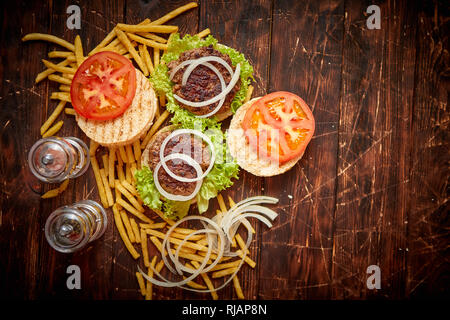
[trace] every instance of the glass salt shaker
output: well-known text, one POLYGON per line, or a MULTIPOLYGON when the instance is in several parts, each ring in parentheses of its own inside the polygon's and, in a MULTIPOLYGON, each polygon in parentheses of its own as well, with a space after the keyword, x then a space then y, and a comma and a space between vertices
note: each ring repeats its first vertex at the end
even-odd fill
POLYGON ((75 178, 85 173, 90 163, 90 159, 87 145, 81 140, 75 137, 49 137, 38 140, 32 147, 28 155, 28 161, 31 171, 39 180, 50 183, 56 183, 61 182, 68 178, 75 178))
POLYGON ((95 240, 102 236, 106 229, 107 225, 107 215, 105 209, 95 201, 89 200, 82 200, 71 205, 61 207, 52 212, 48 218, 45 225, 45 235, 47 240, 51 247, 60 252, 65 253, 69 253, 77 251, 85 246, 86 244, 95 240))

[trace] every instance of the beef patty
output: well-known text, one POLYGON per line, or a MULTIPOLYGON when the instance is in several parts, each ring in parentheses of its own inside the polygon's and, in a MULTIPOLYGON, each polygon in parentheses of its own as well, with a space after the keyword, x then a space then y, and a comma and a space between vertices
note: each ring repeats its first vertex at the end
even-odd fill
MULTIPOLYGON (((210 164, 210 151, 207 145, 200 139, 189 134, 181 134, 170 139, 166 145, 164 152, 164 156, 174 153, 183 153, 193 158, 200 166, 204 172, 210 164)), ((181 182, 171 177, 161 165, 158 174, 158 179, 160 184, 163 189, 172 194, 186 196, 192 193, 195 189, 197 182, 181 182)), ((175 159, 166 161, 168 168, 176 175, 187 178, 197 178, 197 171, 188 163, 180 159, 175 159)), ((148 165, 154 173, 155 168, 160 161, 160 149, 162 144, 165 139, 172 131, 159 132, 152 144, 149 154, 149 161, 148 165)))
MULTIPOLYGON (((173 93, 189 101, 200 102, 210 99, 219 94, 222 90, 221 84, 218 76, 212 70, 205 66, 199 65, 193 70, 184 86, 181 84, 183 75, 187 67, 182 68, 176 72, 172 80, 174 82, 173 93)), ((196 59, 207 56, 216 56, 223 59, 235 70, 228 55, 222 53, 216 50, 211 46, 193 49, 183 52, 180 56, 178 60, 173 61, 168 64, 169 73, 182 62, 188 60, 196 59)), ((227 95, 223 104, 218 113, 226 112, 230 110, 232 100, 240 89, 240 81, 237 81, 234 87, 227 95)), ((219 101, 203 107, 192 107, 179 103, 183 107, 197 115, 203 115, 212 112, 217 106, 219 101)), ((227 86, 231 80, 231 76, 225 67, 216 62, 209 62, 217 68, 222 75, 227 86)))

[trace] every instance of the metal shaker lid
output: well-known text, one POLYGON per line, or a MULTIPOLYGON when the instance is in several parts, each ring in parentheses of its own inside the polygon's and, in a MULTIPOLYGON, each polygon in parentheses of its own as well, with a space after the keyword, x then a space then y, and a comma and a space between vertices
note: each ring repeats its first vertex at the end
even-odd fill
POLYGON ((65 142, 53 137, 39 139, 32 147, 28 155, 28 159, 31 170, 36 177, 45 182, 57 182, 63 177, 67 175, 68 171, 70 171, 73 165, 73 157, 69 153, 67 144, 65 142))
POLYGON ((66 205, 54 211, 47 220, 45 226, 45 235, 48 242, 54 249, 60 252, 72 252, 79 248, 83 247, 89 240, 91 229, 90 225, 79 211, 66 205))

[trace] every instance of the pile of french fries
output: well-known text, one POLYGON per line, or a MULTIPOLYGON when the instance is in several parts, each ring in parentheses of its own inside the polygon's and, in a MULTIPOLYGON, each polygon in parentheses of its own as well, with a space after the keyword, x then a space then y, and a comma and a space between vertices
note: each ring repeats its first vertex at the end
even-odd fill
MULTIPOLYGON (((164 239, 166 232, 175 222, 165 217, 163 213, 157 210, 150 211, 145 209, 135 186, 134 173, 141 168, 141 155, 152 137, 169 116, 169 112, 163 109, 165 102, 164 97, 160 97, 155 122, 143 137, 132 144, 116 148, 104 148, 91 139, 89 150, 92 166, 102 205, 106 208, 112 208, 115 224, 126 248, 134 259, 142 258, 144 266, 148 268, 148 276, 153 277, 152 266, 159 274, 164 266, 164 261, 156 255, 150 258, 150 244, 152 244, 161 255, 162 246, 161 239, 164 239), (153 214, 152 219, 146 214, 153 214)), ((160 57, 167 49, 172 35, 178 31, 178 26, 162 25, 167 21, 188 10, 197 7, 197 3, 191 2, 152 22, 149 18, 136 25, 132 25, 119 23, 98 45, 85 56, 80 36, 76 36, 74 44, 52 35, 36 33, 25 35, 22 40, 44 40, 63 46, 67 51, 52 51, 47 55, 51 59, 63 59, 61 62, 42 60, 47 69, 37 75, 34 83, 39 83, 46 78, 59 84, 59 91, 51 93, 50 99, 57 99, 59 103, 42 126, 40 132, 43 138, 57 134, 63 124, 63 119, 55 123, 64 109, 66 115, 75 115, 75 110, 65 105, 70 102, 70 88, 75 72, 87 57, 102 51, 113 51, 133 60, 145 76, 151 75, 160 62, 160 57), (167 39, 157 34, 170 35, 167 39)), ((232 261, 231 257, 224 257, 209 273, 203 273, 194 281, 190 281, 187 285, 196 289, 214 289, 213 281, 234 273, 240 264, 240 259, 232 261)), ((186 267, 199 268, 208 250, 206 235, 192 236, 180 249, 180 257, 186 260, 186 267)), ((248 255, 249 251, 240 235, 236 234, 231 247, 241 247, 237 252, 252 269, 257 265, 248 255)), ((185 237, 196 230, 182 227, 175 229, 169 240, 174 246, 173 253, 185 237)), ((141 273, 135 272, 141 295, 148 299, 152 299, 153 292, 152 283, 144 280, 141 273)), ((42 198, 55 197, 66 189, 69 180, 65 180, 60 186, 45 193, 42 198)), ((219 194, 217 198, 220 209, 216 212, 219 218, 228 211, 223 196, 219 194)), ((232 280, 238 299, 245 299, 237 275, 232 280)), ((206 29, 196 35, 203 38, 210 33, 210 29, 206 29)), ((218 299, 218 293, 214 291, 210 293, 213 299, 218 299)), ((228 196, 229 207, 236 203, 228 196)), ((251 87, 246 100, 250 99, 253 87, 251 87)), ((211 259, 216 257, 213 253, 211 259)))

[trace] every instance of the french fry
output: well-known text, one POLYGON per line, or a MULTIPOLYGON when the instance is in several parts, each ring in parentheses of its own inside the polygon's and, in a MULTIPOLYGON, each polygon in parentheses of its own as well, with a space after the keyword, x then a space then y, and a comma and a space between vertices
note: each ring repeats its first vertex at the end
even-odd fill
POLYGON ((231 267, 233 268, 229 268, 218 271, 212 273, 212 278, 217 278, 224 277, 224 276, 232 274, 238 270, 237 267, 231 267))
POLYGON ((141 243, 142 253, 144 264, 147 267, 151 266, 150 265, 149 257, 148 253, 147 240, 147 236, 146 232, 142 229, 141 228, 140 235, 141 243))
POLYGON ((150 239, 155 246, 159 251, 161 254, 162 252, 162 243, 157 239, 158 238, 154 236, 150 236, 150 239))
POLYGON ((62 76, 68 79, 73 80, 74 74, 63 73, 62 76))
POLYGON ((136 272, 135 274, 137 279, 141 295, 144 296, 145 296, 146 290, 144 279, 141 273, 140 272, 136 272))
POLYGON ((55 109, 52 113, 44 123, 41 127, 40 130, 41 135, 43 135, 54 122, 58 116, 59 116, 63 109, 66 103, 65 101, 60 101, 55 109))
POLYGON ((71 102, 70 94, 67 92, 53 92, 50 97, 50 99, 55 99, 68 102, 71 102))
POLYGON ((136 259, 140 257, 140 255, 133 246, 130 241, 127 235, 123 225, 119 211, 116 205, 113 206, 113 211, 115 223, 123 242, 130 253, 134 259, 136 259))
POLYGON ((55 64, 47 60, 43 59, 42 60, 42 61, 47 68, 50 68, 58 72, 72 74, 74 74, 76 70, 74 68, 62 66, 55 64))
POLYGON ((150 33, 146 32, 148 33, 139 33, 140 36, 156 41, 161 43, 166 44, 168 42, 167 39, 164 38, 159 36, 152 33, 150 33))
POLYGON ((118 163, 119 166, 123 167, 123 161, 120 153, 120 149, 119 151, 120 148, 117 148, 116 151, 116 159, 118 163))
POLYGON ((134 197, 127 189, 123 187, 119 180, 115 180, 115 188, 117 188, 120 192, 122 194, 127 198, 130 203, 134 206, 136 210, 142 213, 146 211, 145 210, 138 202, 134 197))
MULTIPOLYGON (((91 157, 91 165, 93 170, 97 185, 99 193, 99 194, 103 207, 108 208, 109 204, 107 198, 105 190, 100 172, 99 166, 96 158, 94 153, 94 156, 91 157)), ((92 143, 91 146, 90 152, 92 152, 92 143)))
POLYGON ((52 189, 48 191, 41 196, 42 199, 52 198, 58 196, 59 194, 59 188, 55 188, 57 189, 52 189))
POLYGON ((84 60, 83 50, 80 36, 78 35, 77 35, 74 42, 75 52, 76 62, 78 67, 81 65, 84 60))
POLYGON ((210 30, 211 29, 207 28, 205 29, 197 34, 196 34, 199 38, 203 38, 210 34, 210 30))
POLYGON ((118 38, 127 49, 140 68, 143 72, 145 76, 148 76, 148 71, 139 55, 138 54, 135 49, 132 45, 127 36, 123 31, 116 27, 115 31, 118 38))
MULTIPOLYGON (((119 28, 121 32, 138 33, 152 32, 155 33, 171 33, 178 32, 178 26, 164 25, 165 26, 159 25, 153 25, 153 21, 152 23, 144 25, 130 25, 121 23, 117 24, 117 28, 119 28)), ((117 30, 116 33, 117 35, 117 30)))
POLYGON ((239 298, 237 299, 245 299, 245 297, 242 291, 237 274, 233 277, 233 283, 237 297, 239 298))
POLYGON ((71 115, 75 116, 76 114, 75 110, 72 108, 65 108, 65 114, 70 115, 71 115))
POLYGON ((250 100, 254 89, 252 85, 249 85, 248 88, 246 96, 243 103, 244 104, 250 100))
POLYGON ((135 220, 132 217, 128 220, 130 220, 130 223, 135 236, 135 238, 137 243, 141 243, 141 239, 140 232, 139 228, 135 220))
POLYGON ((135 162, 134 154, 133 153, 132 146, 133 145, 130 144, 126 145, 125 150, 126 148, 126 154, 128 161, 129 164, 133 163, 134 162, 135 162))
POLYGON ((125 211, 121 210, 119 211, 120 215, 124 225, 127 232, 128 237, 131 243, 135 243, 136 241, 134 233, 131 226, 130 221, 125 211))
POLYGON ((59 87, 59 90, 65 92, 70 92, 71 87, 68 85, 61 84, 59 87))
POLYGON ((169 45, 161 43, 148 39, 142 37, 132 33, 127 33, 127 35, 130 39, 134 40, 139 43, 147 45, 147 46, 162 50, 167 50, 169 45))
POLYGON ((143 54, 143 59, 146 64, 148 69, 151 75, 154 71, 154 67, 152 62, 146 45, 143 45, 143 50, 142 48, 143 54))
MULTIPOLYGON (((256 262, 254 262, 251 258, 246 255, 245 254, 244 260, 250 267, 254 268, 256 266, 256 262)), ((238 255, 238 256, 242 258, 244 256, 242 251, 241 250, 237 250, 236 252, 238 255)))
POLYGON ((65 179, 67 180, 64 180, 58 188, 58 190, 59 194, 60 194, 66 190, 68 186, 69 182, 69 179, 65 179))
POLYGON ((71 80, 64 77, 58 75, 50 74, 48 77, 49 80, 63 84, 71 86, 71 80))
MULTIPOLYGON (((192 242, 186 241, 183 246, 184 247, 192 248, 193 249, 203 251, 208 251, 208 248, 204 246, 192 242)), ((145 229, 148 235, 149 234, 160 238, 163 239, 165 238, 165 234, 162 233, 153 229, 145 229)), ((179 245, 181 244, 182 240, 170 237, 169 236, 169 241, 174 244, 179 245)))
POLYGON ((160 63, 160 50, 158 48, 154 48, 153 51, 153 61, 155 69, 157 68, 157 67, 160 63))
POLYGON ((145 149, 151 138, 166 119, 167 119, 170 114, 166 109, 156 121, 148 132, 143 141, 141 144, 141 148, 144 149, 145 149))
POLYGON ((102 156, 103 168, 105 169, 105 173, 108 173, 109 171, 109 155, 107 154, 103 154, 102 156))
POLYGON ((38 33, 32 33, 25 35, 22 39, 22 41, 39 40, 41 40, 51 42, 59 45, 66 48, 71 51, 75 51, 75 46, 67 41, 53 35, 38 33))
POLYGON ((108 206, 106 207, 110 207, 113 206, 114 202, 114 201, 111 190, 109 186, 109 185, 105 170, 103 167, 101 170, 100 168, 100 174, 104 187, 106 194, 108 206))
POLYGON ((121 159, 122 159, 123 163, 128 163, 128 159, 126 151, 125 152, 125 148, 126 147, 123 146, 119 147, 119 151, 121 159))
POLYGON ((246 244, 242 238, 238 233, 236 233, 234 238, 235 238, 241 249, 242 250, 248 254, 250 253, 250 252, 246 246, 246 244))
POLYGON ((159 222, 161 223, 146 224, 142 224, 141 222, 140 227, 144 229, 148 228, 153 229, 160 229, 164 228, 167 224, 166 222, 159 222))
POLYGON ((241 261, 239 260, 235 260, 235 261, 223 263, 218 264, 209 271, 215 271, 232 268, 238 267, 241 261))
POLYGON ((63 124, 63 122, 62 120, 58 122, 53 126, 46 131, 42 136, 44 138, 49 137, 54 135, 59 131, 63 124))
MULTIPOLYGON (((177 238, 182 240, 188 236, 189 235, 183 234, 179 234, 175 232, 172 232, 171 235, 171 237, 177 238)), ((204 236, 203 234, 196 234, 198 235, 191 236, 189 239, 189 241, 196 241, 201 239, 205 237, 204 236)))
POLYGON ((99 144, 93 140, 90 140, 90 145, 89 152, 91 157, 94 157, 96 153, 97 147, 98 149, 99 144))
POLYGON ((131 168, 130 163, 127 163, 125 167, 125 171, 126 181, 130 184, 132 185, 133 183, 133 181, 130 168, 131 168))
MULTIPOLYGON (((191 282, 185 283, 189 286, 195 289, 207 289, 207 287, 203 285, 197 283, 193 281, 189 281, 191 282)), ((192 266, 192 265, 187 262, 185 265, 185 266, 194 270, 196 269, 192 266)), ((183 275, 183 279, 186 279, 185 275, 184 277, 183 275)))
MULTIPOLYGON (((57 71, 51 68, 48 68, 40 73, 36 76, 35 83, 38 83, 46 78, 51 74, 52 74, 57 71)), ((70 62, 68 59, 66 59, 56 65, 59 67, 63 67, 67 66, 70 62)))
POLYGON ((176 9, 172 11, 160 18, 149 24, 154 25, 159 25, 163 24, 168 21, 172 19, 182 13, 190 9, 197 7, 199 5, 195 2, 191 2, 187 4, 176 9))
POLYGON ((142 213, 140 212, 132 206, 122 199, 118 199, 117 202, 120 205, 126 210, 134 215, 141 220, 148 223, 152 223, 152 220, 150 219, 142 213))
POLYGON ((223 198, 221 194, 219 194, 218 193, 217 198, 221 212, 225 214, 228 210, 227 209, 223 198))
POLYGON ((69 51, 58 51, 54 50, 49 52, 48 55, 49 58, 62 58, 75 57, 74 53, 69 51))
MULTIPOLYGON (((138 197, 139 195, 137 191, 134 186, 133 186, 129 183, 128 182, 125 178, 124 176, 123 179, 120 180, 122 186, 126 188, 133 196, 138 197)), ((123 174, 123 169, 122 172, 123 174)))
POLYGON ((109 184, 110 188, 114 188, 115 184, 115 157, 116 155, 115 148, 111 147, 113 148, 109 148, 108 167, 108 172, 109 184))
POLYGON ((140 140, 138 139, 133 143, 134 159, 139 163, 141 159, 141 153, 140 140))
POLYGON ((176 224, 174 223, 176 222, 172 220, 165 217, 163 213, 159 210, 157 209, 153 209, 154 212, 162 219, 170 225, 176 224))
MULTIPOLYGON (((205 283, 209 290, 215 290, 215 289, 210 279, 206 273, 202 273, 199 275, 201 275, 205 283)), ((218 296, 216 291, 211 291, 211 295, 213 299, 214 300, 218 300, 218 296)), ((200 266, 198 262, 196 261, 191 261, 192 265, 196 268, 198 269, 200 266)))
POLYGON ((116 34, 114 28, 113 30, 109 32, 107 36, 88 54, 90 56, 98 52, 99 52, 100 49, 105 47, 107 45, 115 38, 116 34))
MULTIPOLYGON (((147 281, 147 285, 146 290, 145 300, 152 300, 153 290, 152 291, 153 285, 150 281, 147 281)), ((148 268, 148 276, 149 278, 153 278, 153 269, 151 268, 154 268, 156 263, 156 256, 154 256, 151 263, 151 267, 148 268)))

